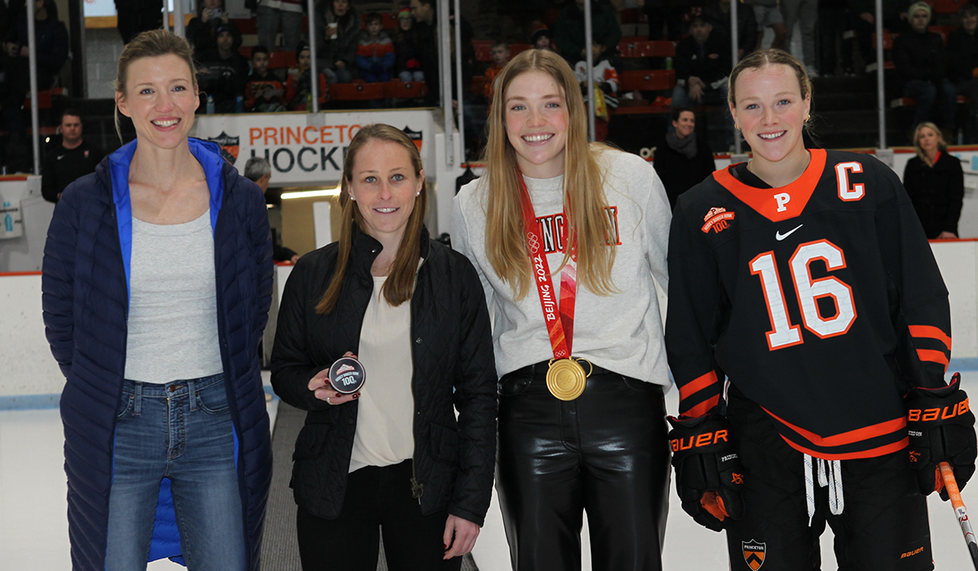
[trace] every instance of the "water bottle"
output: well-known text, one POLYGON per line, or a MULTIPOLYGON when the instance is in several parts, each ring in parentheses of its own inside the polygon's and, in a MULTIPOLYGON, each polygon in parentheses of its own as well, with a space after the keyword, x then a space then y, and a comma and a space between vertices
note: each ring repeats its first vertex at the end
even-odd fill
POLYGON ((215 105, 213 97, 208 94, 206 102, 206 114, 210 115, 215 113, 215 105))
POLYGON ((666 70, 672 70, 673 68, 673 58, 671 57, 667 57, 665 61, 666 70))
POLYGON ((239 114, 244 113, 244 103, 243 96, 238 95, 236 99, 235 106, 235 112, 239 114))
MULTIPOLYGON (((5 232, 9 233, 13 231, 13 219, 9 211, 4 218, 4 226, 5 232)), ((12 204, 8 201, 3 202, 3 206, 5 209, 9 208, 12 204)))

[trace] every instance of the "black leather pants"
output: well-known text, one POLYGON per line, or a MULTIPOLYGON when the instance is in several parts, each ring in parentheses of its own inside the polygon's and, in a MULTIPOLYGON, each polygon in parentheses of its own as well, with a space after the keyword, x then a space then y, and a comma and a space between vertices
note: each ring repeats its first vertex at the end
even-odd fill
POLYGON ((545 363, 508 374, 501 380, 500 391, 497 487, 514 571, 580 571, 582 511, 587 510, 593 571, 644 571, 661 569, 661 550, 666 521, 670 470, 662 387, 605 371, 597 372, 588 378, 586 391, 574 401, 564 402, 553 397, 545 387, 545 363))

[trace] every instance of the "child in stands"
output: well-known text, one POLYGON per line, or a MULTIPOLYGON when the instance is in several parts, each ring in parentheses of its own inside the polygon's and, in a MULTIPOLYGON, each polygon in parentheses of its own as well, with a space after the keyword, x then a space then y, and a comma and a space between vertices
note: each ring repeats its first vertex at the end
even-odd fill
POLYGON ((355 58, 355 62, 360 71, 360 75, 363 80, 369 83, 390 81, 391 71, 395 63, 395 53, 394 46, 391 40, 382 30, 383 23, 381 14, 373 12, 368 14, 365 19, 366 30, 362 32, 355 58))
POLYGON ((260 45, 253 48, 251 61, 252 71, 248 78, 245 90, 245 109, 250 112, 276 112, 285 110, 282 99, 284 92, 284 87, 278 76, 273 72, 269 70, 270 55, 268 49, 264 46, 260 45))

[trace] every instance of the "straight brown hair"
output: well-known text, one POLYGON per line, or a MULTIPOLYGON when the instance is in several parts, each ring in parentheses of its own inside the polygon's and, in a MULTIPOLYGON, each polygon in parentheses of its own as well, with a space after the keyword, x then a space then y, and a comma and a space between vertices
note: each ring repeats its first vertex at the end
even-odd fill
MULTIPOLYGON (((330 314, 335 308, 342 293, 342 283, 350 262, 354 226, 361 232, 364 228, 364 220, 355 202, 351 199, 350 190, 356 159, 363 146, 374 139, 401 145, 408 151, 416 177, 420 177, 423 168, 419 149, 411 139, 401 130, 386 124, 373 124, 361 128, 351 141, 345 156, 340 195, 341 221, 338 257, 333 275, 328 287, 316 307, 317 314, 330 314)), ((421 255, 421 238, 428 196, 426 179, 415 202, 401 241, 389 276, 381 290, 390 306, 398 306, 412 297, 416 273, 421 255)))

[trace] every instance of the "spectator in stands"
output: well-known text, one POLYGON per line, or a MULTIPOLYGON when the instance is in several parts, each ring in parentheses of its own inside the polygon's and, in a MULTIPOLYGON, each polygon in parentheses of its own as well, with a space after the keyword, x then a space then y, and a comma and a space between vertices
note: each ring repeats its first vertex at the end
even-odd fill
POLYGON ((245 110, 253 112, 274 112, 286 110, 283 104, 284 88, 282 81, 275 73, 268 69, 270 59, 268 49, 264 46, 260 45, 253 48, 251 62, 252 70, 245 87, 245 110))
POLYGON ((410 5, 415 22, 416 32, 415 36, 417 52, 420 56, 421 68, 426 79, 427 91, 424 104, 429 106, 438 105, 440 101, 440 82, 436 80, 439 76, 438 50, 436 23, 436 8, 433 0, 411 0, 410 5))
POLYGON ((595 37, 592 42, 592 68, 590 77, 587 72, 587 60, 578 61, 574 68, 575 77, 580 84, 585 104, 590 109, 591 103, 587 96, 589 79, 594 85, 595 141, 603 141, 607 138, 610 120, 610 112, 618 107, 617 93, 618 89, 618 76, 616 70, 606 55, 607 51, 605 43, 601 37, 595 37))
POLYGON ((658 41, 665 39, 675 42, 681 38, 684 30, 684 19, 691 6, 691 2, 687 0, 645 0, 642 6, 647 18, 649 27, 649 40, 658 41))
POLYGON ((967 96, 969 101, 967 117, 963 130, 964 142, 970 144, 978 143, 978 78, 978 33, 978 7, 969 3, 962 6, 959 11, 960 27, 951 32, 947 39, 948 78, 955 83, 956 92, 967 96))
POLYGON ((69 108, 62 113, 60 128, 61 140, 55 142, 47 149, 42 171, 42 195, 48 201, 57 203, 67 185, 86 174, 92 173, 104 156, 104 152, 96 146, 89 143, 83 139, 82 118, 77 110, 69 108))
POLYGON ((249 74, 249 61, 237 51, 240 44, 240 36, 235 35, 236 28, 223 25, 217 27, 216 47, 204 53, 200 59, 202 67, 198 70, 200 86, 203 91, 202 96, 213 96, 216 113, 235 113, 238 99, 242 100, 242 109, 245 89, 249 74))
POLYGON ((317 46, 317 69, 324 74, 328 83, 350 83, 353 78, 352 74, 360 30, 360 20, 359 13, 349 0, 325 0, 315 13, 319 24, 315 26, 317 46))
MULTIPOLYGON (((856 34, 856 41, 863 60, 867 65, 865 69, 866 73, 875 72, 877 68, 876 63, 876 49, 872 39, 876 31, 875 24, 875 0, 849 0, 850 8, 849 12, 852 27, 856 34)), ((894 34, 902 34, 910 31, 907 16, 908 0, 882 0, 883 28, 894 34)))
POLYGON ((532 31, 530 42, 535 49, 539 49, 554 50, 551 34, 547 26, 542 23, 537 22, 532 31))
POLYGON ((413 16, 410 8, 403 8, 398 13, 398 25, 394 33, 395 73, 402 82, 425 81, 425 75, 421 68, 420 53, 415 39, 416 35, 413 16))
POLYGON ((810 77, 818 77, 818 71, 816 65, 816 55, 815 30, 817 21, 819 0, 780 0, 780 9, 784 22, 786 33, 783 44, 790 49, 794 28, 797 22, 800 28, 801 36, 802 60, 810 77))
POLYGON ((383 30, 383 21, 380 13, 372 12, 366 15, 365 20, 366 30, 361 33, 360 39, 355 58, 356 65, 360 71, 360 77, 368 83, 381 82, 386 82, 390 80, 396 57, 392 41, 383 30))
POLYGON ((143 31, 163 28, 163 21, 161 7, 159 0, 115 0, 117 19, 117 26, 124 44, 128 44, 130 40, 143 31))
MULTIPOLYGON (((300 42, 296 49, 296 57, 297 67, 290 69, 286 84, 285 103, 288 109, 294 111, 312 110, 311 77, 312 73, 311 66, 311 56, 309 46, 304 42, 300 42)), ((325 73, 318 73, 319 78, 318 99, 321 109, 328 99, 328 87, 325 73)))
POLYGON ((301 23, 305 2, 301 0, 258 0, 257 9, 257 15, 258 43, 273 50, 278 46, 276 42, 280 23, 283 39, 283 45, 290 48, 297 45, 302 38, 302 28, 301 23))
POLYGON ((210 51, 217 47, 217 31, 220 26, 230 28, 234 37, 238 39, 236 43, 240 45, 241 35, 236 22, 230 18, 224 7, 224 0, 202 0, 198 5, 196 16, 190 20, 186 27, 186 36, 194 50, 195 57, 199 60, 210 51))
POLYGON ((745 5, 743 8, 738 10, 738 61, 754 50, 758 44, 758 38, 764 31, 759 29, 754 10, 745 5))
POLYGON ((963 180, 963 172, 960 160, 948 152, 940 130, 934 123, 925 122, 918 125, 914 132, 913 143, 917 156, 910 159, 905 167, 903 183, 908 193, 928 239, 952 239, 958 237, 957 227, 961 211, 964 191, 963 180))
POLYGON ((495 79, 510 60, 510 49, 508 43, 500 41, 496 41, 491 48, 491 52, 492 64, 485 70, 484 96, 488 104, 490 105, 495 91, 494 88, 495 79))
POLYGON ((26 125, 22 108, 29 89, 29 71, 27 59, 19 56, 19 48, 16 43, 8 43, 0 56, 0 126, 10 134, 3 141, 1 161, 8 173, 21 172, 29 172, 33 170, 32 149, 27 137, 26 125))
POLYGON ((837 67, 841 64, 843 75, 854 75, 853 58, 854 35, 851 30, 851 20, 849 12, 849 0, 818 0, 819 59, 818 57, 819 75, 824 76, 831 76, 835 75, 837 67))
POLYGON ((931 15, 931 8, 926 2, 921 1, 912 5, 908 11, 911 30, 898 36, 893 43, 893 60, 899 77, 903 84, 903 94, 916 100, 916 108, 913 123, 914 127, 930 119, 935 102, 938 101, 941 119, 940 126, 953 133, 955 121, 955 102, 956 92, 953 84, 946 75, 947 62, 942 36, 927 30, 931 15))
MULTIPOLYGON (((252 156, 246 163, 243 175, 254 182, 262 190, 263 194, 267 194, 269 186, 271 174, 271 167, 267 159, 263 157, 252 156)), ((268 210, 272 231, 273 253, 273 260, 277 262, 289 262, 293 263, 297 262, 300 256, 294 251, 279 244, 276 239, 275 228, 281 225, 281 214, 275 209, 269 208, 268 210), (278 224, 272 224, 273 209, 276 211, 278 224)))
POLYGON ((687 107, 675 107, 671 110, 673 130, 668 131, 666 135, 666 144, 656 149, 653 165, 665 188, 671 208, 675 208, 676 201, 679 195, 711 175, 715 169, 714 157, 706 137, 697 137, 695 132, 696 120, 694 112, 687 107))
MULTIPOLYGON (((584 0, 576 0, 568 4, 560 13, 554 27, 554 41, 557 47, 557 51, 571 64, 587 57, 585 50, 586 40, 584 24, 584 0)), ((592 37, 602 37, 606 43, 607 48, 611 50, 608 56, 612 56, 621 38, 621 31, 615 10, 609 5, 592 0, 586 0, 591 2, 592 27, 591 29, 592 37)))
POLYGON ((744 5, 753 10, 758 30, 755 49, 761 49, 764 36, 764 28, 771 28, 774 33, 774 37, 770 46, 772 48, 781 49, 785 44, 785 40, 788 32, 783 19, 782 14, 778 6, 778 0, 743 0, 744 5))
MULTIPOLYGON (((690 23, 688 36, 681 40, 677 46, 674 67, 676 74, 676 84, 672 96, 672 106, 685 107, 694 104, 718 105, 724 108, 727 100, 727 78, 732 67, 729 41, 720 34, 713 33, 713 25, 701 15, 694 15, 690 23)), ((724 111, 727 145, 733 144, 733 124, 728 113, 724 111)))
MULTIPOLYGON (((69 42, 67 30, 64 25, 58 18, 57 6, 54 0, 35 0, 35 49, 37 65, 37 80, 39 89, 45 90, 57 85, 61 69, 68 58, 69 42)), ((29 56, 29 42, 27 30, 26 12, 19 18, 8 39, 8 54, 15 58, 21 58, 25 66, 29 56)))

